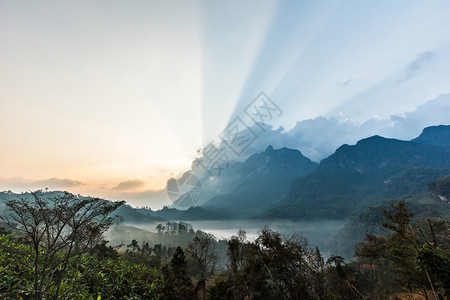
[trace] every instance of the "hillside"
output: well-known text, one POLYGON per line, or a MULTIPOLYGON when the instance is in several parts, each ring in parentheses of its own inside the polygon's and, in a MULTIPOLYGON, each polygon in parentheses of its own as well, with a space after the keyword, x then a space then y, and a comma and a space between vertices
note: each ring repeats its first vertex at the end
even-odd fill
POLYGON ((234 189, 229 193, 217 195, 205 203, 204 207, 209 208, 222 209, 230 212, 235 216, 247 217, 262 210, 281 200, 286 194, 292 181, 300 176, 305 176, 314 170, 318 165, 302 155, 301 151, 285 148, 275 150, 270 146, 263 152, 254 154, 245 161, 236 175, 237 183, 234 189))
POLYGON ((259 216, 265 218, 277 218, 310 219, 324 218, 345 219, 360 212, 365 208, 379 203, 384 199, 395 199, 403 196, 416 195, 428 190, 427 184, 450 173, 450 148, 393 139, 389 139, 378 136, 374 136, 363 140, 352 146, 344 145, 337 149, 335 153, 321 162, 318 168, 306 177, 300 177, 295 180, 287 196, 280 204, 259 216))
POLYGON ((344 228, 337 233, 334 239, 328 241, 330 251, 349 259, 353 256, 354 248, 355 244, 363 241, 367 233, 376 234, 380 234, 381 230, 379 226, 385 218, 383 212, 384 209, 390 209, 389 204, 401 200, 405 201, 408 209, 414 213, 411 221, 416 222, 421 220, 432 219, 438 220, 450 218, 450 205, 432 194, 430 191, 422 194, 391 201, 384 201, 377 205, 369 207, 365 209, 352 218, 345 224, 344 228))
POLYGON ((438 126, 431 126, 424 129, 420 136, 411 141, 418 143, 438 146, 445 147, 450 147, 450 125, 440 125, 438 126))
MULTIPOLYGON (((112 216, 118 215, 122 217, 125 222, 139 223, 140 222, 159 222, 167 220, 158 216, 150 215, 141 213, 136 209, 127 204, 124 204, 114 211, 112 216)), ((18 194, 10 192, 0 192, 0 215, 8 213, 5 203, 8 201, 20 198, 27 199, 32 196, 30 192, 18 194)), ((42 193, 47 198, 54 197, 58 195, 61 195, 65 192, 59 191, 47 191, 49 192, 42 191, 38 191, 38 193, 42 193)), ((84 198, 89 198, 88 196, 84 198)))

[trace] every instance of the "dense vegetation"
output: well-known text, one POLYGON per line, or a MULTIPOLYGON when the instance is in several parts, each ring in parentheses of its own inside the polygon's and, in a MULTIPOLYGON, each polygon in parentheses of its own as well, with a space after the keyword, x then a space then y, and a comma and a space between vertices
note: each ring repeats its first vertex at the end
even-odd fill
POLYGON ((369 299, 410 298, 421 294, 424 299, 448 299, 450 295, 450 226, 446 220, 423 220, 411 221, 413 213, 407 210, 405 202, 401 201, 384 209, 380 233, 367 235, 364 242, 357 245, 355 259, 347 263, 343 257, 332 255, 326 258, 317 247, 311 247, 304 238, 297 236, 286 237, 267 228, 262 229, 258 238, 251 241, 247 239, 243 230, 226 241, 217 241, 210 235, 200 232, 195 232, 185 223, 170 222, 165 225, 159 224, 156 229, 159 235, 191 237, 190 243, 183 247, 167 247, 160 244, 139 243, 134 240, 122 250, 108 246, 98 233, 110 224, 104 217, 120 205, 98 199, 91 201, 67 195, 68 198, 55 198, 45 204, 41 202, 38 193, 33 202, 25 201, 8 202, 8 206, 15 209, 16 224, 14 235, 0 235, 0 297, 4 299, 245 299, 369 299), (59 215, 62 211, 59 205, 69 199, 76 204, 71 215, 59 215), (92 211, 96 212, 92 218, 84 219, 89 226, 85 227, 77 222, 92 211), (77 227, 84 235, 78 236, 75 231, 77 227), (21 220, 26 214, 29 218, 21 220))

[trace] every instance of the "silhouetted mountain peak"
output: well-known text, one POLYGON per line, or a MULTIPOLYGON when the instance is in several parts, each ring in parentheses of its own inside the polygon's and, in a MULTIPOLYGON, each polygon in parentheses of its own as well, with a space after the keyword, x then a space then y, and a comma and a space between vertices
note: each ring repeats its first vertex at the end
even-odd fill
POLYGON ((359 140, 357 143, 357 145, 361 145, 377 143, 387 141, 385 140, 390 140, 386 138, 379 135, 373 135, 373 136, 363 139, 359 140))
POLYGON ((308 158, 302 155, 299 150, 291 149, 285 147, 280 149, 275 149, 269 145, 264 152, 254 154, 245 161, 239 171, 235 174, 238 184, 234 187, 232 192, 226 194, 218 195, 206 203, 206 206, 227 209, 238 215, 252 214, 281 200, 287 192, 292 181, 299 176, 305 176, 311 172, 317 167, 317 163, 313 162, 308 158))
POLYGON ((268 146, 264 152, 254 154, 244 162, 241 169, 241 173, 246 176, 256 171, 267 170, 271 173, 275 172, 293 172, 295 173, 300 172, 302 174, 304 171, 309 172, 317 166, 317 164, 313 162, 308 158, 302 155, 301 151, 294 149, 290 149, 285 147, 280 149, 275 149, 271 146, 268 146))
POLYGON ((321 166, 346 168, 366 174, 380 171, 382 169, 388 170, 395 166, 396 167, 406 166, 411 167, 423 167, 427 166, 434 167, 440 167, 444 164, 449 164, 448 151, 441 151, 432 145, 427 145, 383 137, 377 135, 359 141, 354 146, 345 145, 341 146, 336 152, 326 159, 322 161, 321 166))
POLYGON ((426 127, 422 132, 419 137, 412 140, 412 142, 423 144, 439 146, 444 147, 450 147, 450 125, 441 125, 435 126, 426 127))
POLYGON ((269 153, 275 150, 274 149, 272 146, 273 145, 269 145, 265 150, 264 152, 267 153, 269 153))

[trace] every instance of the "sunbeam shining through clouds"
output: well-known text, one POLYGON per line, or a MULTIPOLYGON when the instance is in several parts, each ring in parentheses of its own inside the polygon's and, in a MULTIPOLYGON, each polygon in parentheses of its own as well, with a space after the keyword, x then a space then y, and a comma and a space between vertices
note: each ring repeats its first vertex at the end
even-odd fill
POLYGON ((446 1, 271 1, 180 1, 166 2, 152 1, 120 2, 68 1, 64 2, 2 1, 0 5, 0 103, 1 107, 0 132, 3 141, 0 151, 0 188, 20 191, 37 188, 41 185, 83 193, 93 193, 113 199, 129 199, 131 203, 160 207, 171 202, 165 192, 167 181, 193 168, 192 162, 202 156, 202 149, 211 143, 218 148, 229 146, 230 141, 223 140, 227 129, 247 130, 250 135, 240 141, 241 145, 251 141, 241 153, 229 148, 231 161, 242 161, 269 146, 295 148, 318 163, 343 143, 351 144, 371 135, 380 134, 395 138, 412 139, 426 126, 449 123, 450 63, 450 3, 446 1), (262 108, 265 103, 252 104, 262 92, 271 101, 272 109, 262 108), (256 108, 259 119, 249 110, 256 108))
POLYGON ((145 299, 204 300, 208 299, 259 300, 450 299, 450 0, 63 0, 0 0, 0 299, 145 299))

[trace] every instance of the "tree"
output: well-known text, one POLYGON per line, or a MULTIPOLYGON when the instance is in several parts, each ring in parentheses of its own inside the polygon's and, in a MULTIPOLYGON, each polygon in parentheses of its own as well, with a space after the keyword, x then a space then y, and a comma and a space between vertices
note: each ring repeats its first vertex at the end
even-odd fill
MULTIPOLYGON (((247 239, 245 231, 239 230, 237 235, 233 235, 227 242, 227 255, 229 259, 229 280, 234 288, 227 287, 232 291, 232 295, 237 299, 242 299, 249 294, 247 286, 248 281, 246 277, 248 276, 244 270, 246 266, 248 256, 248 252, 252 250, 252 248, 246 241, 247 239)), ((223 280, 218 282, 216 289, 220 288, 224 290, 225 284, 225 280, 223 280)))
POLYGON ((139 245, 137 240, 133 239, 131 243, 127 245, 127 251, 129 247, 132 251, 139 252, 141 251, 141 249, 139 245))
MULTIPOLYGON (((433 268, 427 263, 435 260, 439 256, 431 256, 432 252, 422 252, 421 242, 425 242, 431 249, 435 248, 436 241, 432 226, 429 220, 430 233, 433 238, 433 242, 428 242, 420 227, 416 228, 413 227, 410 220, 414 213, 407 210, 404 200, 399 202, 391 204, 392 211, 388 210, 384 210, 384 215, 386 219, 382 224, 385 231, 382 236, 367 235, 365 241, 357 245, 355 253, 361 262, 365 260, 369 259, 369 265, 373 274, 373 282, 379 281, 384 274, 391 274, 393 280, 384 280, 393 284, 397 284, 393 288, 402 287, 408 294, 411 299, 414 292, 420 291, 424 297, 428 299, 427 288, 430 288, 434 299, 443 299, 443 296, 438 292, 435 280, 428 270, 433 268), (422 256, 422 269, 418 263, 421 254, 426 254, 422 256), (419 239, 422 235, 423 241, 419 239)), ((385 294, 390 291, 378 291, 372 292, 377 294, 379 298, 383 298, 385 294)))
POLYGON ((189 244, 189 248, 190 254, 192 258, 196 263, 199 269, 199 278, 195 290, 200 294, 200 298, 205 300, 206 284, 206 279, 209 271, 213 272, 215 264, 217 259, 216 250, 216 242, 213 237, 207 235, 202 236, 196 236, 191 244, 189 244))
POLYGON ((264 273, 265 281, 269 283, 270 291, 275 294, 271 297, 279 297, 283 295, 291 299, 304 299, 313 298, 312 293, 313 288, 310 282, 310 276, 312 272, 308 258, 310 250, 305 239, 295 235, 285 239, 279 233, 266 228, 261 231, 260 235, 255 241, 258 251, 255 258, 262 263, 264 273))
POLYGON ((356 286, 355 280, 352 275, 356 274, 356 270, 353 270, 349 265, 345 263, 345 259, 343 257, 335 255, 331 255, 326 264, 326 272, 325 276, 326 280, 324 280, 326 283, 326 292, 327 298, 352 299, 365 299, 361 292, 360 292, 356 286))
POLYGON ((441 249, 429 247, 426 243, 419 251, 418 260, 420 268, 427 270, 432 281, 435 282, 437 293, 440 299, 446 299, 450 298, 450 260, 443 255, 441 249))
POLYGON ((31 246, 33 251, 27 260, 27 266, 32 270, 34 278, 34 295, 35 299, 49 298, 58 299, 61 285, 69 269, 76 264, 81 255, 94 247, 102 235, 112 223, 113 219, 107 216, 125 202, 110 202, 102 199, 78 196, 65 192, 51 196, 42 191, 36 191, 6 203, 11 212, 4 220, 9 226, 13 226, 24 235, 25 243, 31 246))
POLYGON ((170 262, 170 265, 175 277, 175 282, 178 288, 185 286, 187 286, 191 284, 191 282, 187 272, 188 271, 187 262, 185 258, 184 252, 182 248, 178 246, 175 251, 170 262))
POLYGON ((163 273, 165 280, 165 287, 166 295, 171 299, 193 299, 193 295, 192 284, 191 280, 188 274, 188 268, 186 259, 182 248, 178 246, 175 251, 173 255, 169 265, 166 265, 163 269, 163 273))
POLYGON ((162 224, 158 224, 156 227, 156 231, 157 230, 159 234, 164 233, 162 232, 166 229, 165 228, 162 224))

